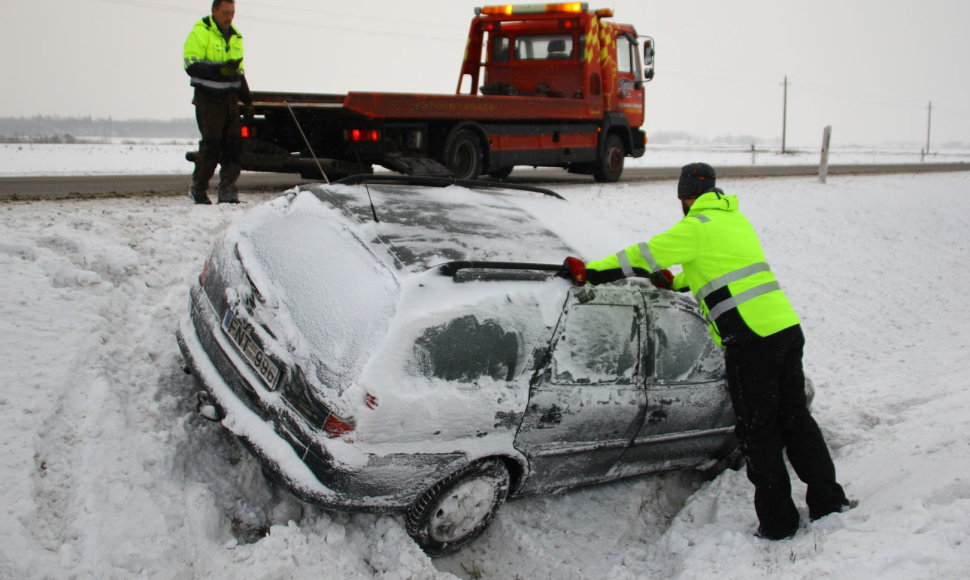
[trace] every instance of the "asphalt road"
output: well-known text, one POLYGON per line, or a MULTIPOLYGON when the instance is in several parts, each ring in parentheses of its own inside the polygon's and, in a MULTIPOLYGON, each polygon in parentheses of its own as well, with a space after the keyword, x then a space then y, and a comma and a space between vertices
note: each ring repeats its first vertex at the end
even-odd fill
MULTIPOLYGON (((122 197, 140 195, 186 195, 190 181, 190 175, 167 174, 162 175, 76 176, 40 176, 0 178, 0 201, 23 200, 122 197)), ((970 163, 923 163, 912 164, 830 165, 828 175, 911 173, 970 171, 970 163)), ((242 194, 284 190, 296 185, 312 182, 293 174, 244 172, 237 183, 242 194)), ((817 176, 817 166, 752 166, 718 166, 717 171, 720 178, 803 176, 817 176)), ((516 183, 545 184, 593 182, 591 177, 571 174, 556 168, 528 169, 515 170, 507 180, 516 183)), ((678 179, 680 167, 664 167, 650 168, 636 167, 626 169, 621 181, 628 182, 678 179)))

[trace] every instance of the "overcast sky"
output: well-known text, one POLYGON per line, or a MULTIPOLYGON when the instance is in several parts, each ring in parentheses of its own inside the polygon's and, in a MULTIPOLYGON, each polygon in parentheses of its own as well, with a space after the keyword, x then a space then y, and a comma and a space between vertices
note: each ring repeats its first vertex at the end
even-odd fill
MULTIPOLYGON (((656 79, 647 86, 647 132, 685 131, 700 136, 746 135, 781 139, 784 78, 788 75, 788 145, 818 146, 825 125, 833 125, 833 144, 926 144, 928 105, 932 101, 931 148, 954 142, 970 143, 970 70, 967 43, 970 0, 607 0, 589 3, 591 8, 613 7, 616 21, 633 23, 641 34, 654 36, 657 46, 656 79)), ((192 117, 191 92, 182 65, 182 45, 194 22, 211 11, 209 0, 0 0, 0 116, 47 115, 166 119, 192 117)), ((344 93, 353 90, 454 93, 469 23, 478 2, 462 0, 260 0, 237 0, 235 24, 245 38, 247 79, 254 90, 344 93)))

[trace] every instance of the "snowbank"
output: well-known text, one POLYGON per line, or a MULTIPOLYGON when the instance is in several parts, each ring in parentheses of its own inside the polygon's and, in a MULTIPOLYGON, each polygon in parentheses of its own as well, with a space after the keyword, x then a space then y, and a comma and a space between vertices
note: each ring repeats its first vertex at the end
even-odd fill
MULTIPOLYGON (((325 512, 298 502, 266 484, 255 461, 219 428, 195 414, 193 380, 182 372, 173 333, 186 308, 188 287, 199 273, 211 240, 247 207, 192 206, 179 197, 0 203, 0 264, 2 268, 0 399, 0 506, 0 577, 7 578, 501 578, 815 578, 964 578, 970 561, 970 364, 967 313, 954 296, 970 285, 969 252, 962 216, 970 209, 970 173, 934 175, 830 178, 827 186, 808 178, 723 181, 761 232, 768 258, 803 318, 807 337, 806 366, 817 386, 816 412, 849 495, 862 501, 854 511, 807 523, 792 540, 772 543, 756 539, 751 487, 742 472, 729 472, 707 484, 689 472, 642 478, 553 497, 514 501, 505 506, 485 537, 461 554, 432 562, 409 540, 398 517, 325 512)), ((558 190, 585 211, 615 226, 614 235, 634 241, 665 228, 679 217, 671 184, 569 185, 558 190)), ((269 196, 251 196, 248 205, 269 196)))

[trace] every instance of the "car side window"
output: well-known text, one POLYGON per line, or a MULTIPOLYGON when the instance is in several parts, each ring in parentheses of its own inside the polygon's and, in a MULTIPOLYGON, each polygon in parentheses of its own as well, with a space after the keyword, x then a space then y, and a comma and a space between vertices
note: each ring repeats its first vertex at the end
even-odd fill
POLYGON ((591 304, 576 304, 568 311, 552 352, 552 382, 559 384, 633 384, 635 378, 640 338, 637 308, 631 305, 591 304))
POLYGON ((428 328, 415 342, 414 349, 419 372, 427 376, 452 381, 473 383, 484 377, 505 381, 512 380, 515 373, 519 347, 518 334, 503 329, 499 323, 490 319, 480 321, 473 316, 469 315, 451 320, 444 324, 428 328))
POLYGON ((724 373, 723 353, 714 343, 710 337, 705 321, 695 312, 675 307, 656 307, 654 325, 657 342, 657 379, 662 382, 673 383, 707 381, 723 378, 724 373))

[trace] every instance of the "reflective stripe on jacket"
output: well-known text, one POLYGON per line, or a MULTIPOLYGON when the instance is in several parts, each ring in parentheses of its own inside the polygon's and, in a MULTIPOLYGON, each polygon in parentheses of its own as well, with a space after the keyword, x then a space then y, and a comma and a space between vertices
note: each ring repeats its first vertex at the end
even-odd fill
POLYGON ((723 346, 759 336, 768 336, 799 323, 798 317, 765 260, 761 245, 751 224, 738 210, 738 197, 714 191, 698 196, 687 216, 666 232, 653 237, 648 241, 628 247, 614 255, 585 264, 589 281, 595 284, 633 276, 644 276, 679 263, 684 269, 674 277, 674 289, 690 289, 708 321, 711 334, 716 343, 723 346))
POLYGON ((195 24, 184 44, 184 68, 191 78, 190 84, 212 96, 223 97, 249 92, 245 83, 242 62, 237 70, 224 64, 228 61, 243 58, 243 38, 233 26, 227 40, 210 16, 206 16, 195 24))

